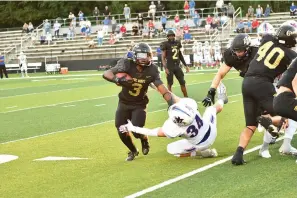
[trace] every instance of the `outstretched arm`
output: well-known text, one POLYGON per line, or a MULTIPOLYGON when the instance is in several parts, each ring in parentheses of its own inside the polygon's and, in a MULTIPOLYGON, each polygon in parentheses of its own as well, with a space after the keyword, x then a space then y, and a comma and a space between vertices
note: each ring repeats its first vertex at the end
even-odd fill
POLYGON ((225 64, 223 64, 219 69, 214 78, 212 82, 211 87, 212 88, 216 89, 219 85, 221 81, 225 76, 231 69, 232 67, 229 66, 225 64))
POLYGON ((122 133, 130 132, 134 132, 139 134, 151 136, 166 137, 166 136, 163 131, 161 127, 156 128, 152 129, 145 128, 139 127, 134 126, 131 122, 132 121, 128 120, 128 123, 124 125, 120 126, 120 128, 119 128, 122 133))

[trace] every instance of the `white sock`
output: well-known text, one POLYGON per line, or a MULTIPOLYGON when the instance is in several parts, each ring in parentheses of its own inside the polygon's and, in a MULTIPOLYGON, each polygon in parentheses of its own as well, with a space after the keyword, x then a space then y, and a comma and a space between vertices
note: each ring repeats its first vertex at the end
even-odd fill
POLYGON ((297 128, 297 122, 290 119, 289 118, 288 123, 289 125, 287 129, 285 129, 285 133, 284 137, 285 139, 289 138, 287 139, 292 139, 295 132, 297 128))
POLYGON ((220 99, 216 102, 223 107, 224 105, 224 101, 221 99, 220 99))
POLYGON ((263 139, 262 149, 264 150, 268 149, 269 145, 269 144, 272 140, 273 138, 271 134, 265 130, 264 132, 263 139))

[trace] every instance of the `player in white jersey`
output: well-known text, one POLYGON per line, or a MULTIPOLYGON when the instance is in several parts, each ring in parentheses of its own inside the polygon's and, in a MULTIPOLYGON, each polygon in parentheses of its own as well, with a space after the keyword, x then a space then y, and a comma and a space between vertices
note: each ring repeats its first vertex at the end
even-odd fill
POLYGON ((27 73, 27 59, 26 55, 22 52, 21 52, 18 58, 21 71, 22 77, 27 76, 25 77, 29 77, 27 73), (25 71, 25 76, 24 74, 25 71))
POLYGON ((208 41, 205 41, 203 48, 203 50, 204 60, 208 68, 212 63, 211 48, 211 46, 210 46, 208 41))
POLYGON ((207 108, 202 117, 198 109, 197 103, 193 99, 187 98, 178 99, 176 103, 171 106, 168 110, 169 118, 164 123, 162 127, 151 129, 143 128, 134 126, 128 119, 128 124, 122 125, 120 128, 123 133, 128 132, 133 132, 146 135, 172 138, 181 137, 182 139, 171 143, 167 145, 167 151, 168 153, 178 157, 187 157, 200 155, 204 157, 214 157, 218 155, 215 149, 210 149, 210 147, 215 141, 217 134, 217 118, 216 114, 222 111, 224 105, 227 101, 226 89, 222 82, 218 88, 218 100, 215 105, 207 108))
POLYGON ((216 41, 214 44, 214 58, 216 66, 219 67, 221 62, 222 58, 221 48, 219 42, 216 41))
POLYGON ((195 41, 192 49, 194 56, 194 64, 197 69, 201 69, 199 68, 203 69, 201 65, 202 65, 203 59, 202 43, 200 42, 195 41))
POLYGON ((257 36, 259 37, 252 39, 252 41, 251 45, 254 46, 259 46, 261 42, 261 40, 263 36, 263 35, 270 34, 274 34, 275 32, 274 28, 270 23, 266 22, 262 22, 258 28, 257 31, 257 36))

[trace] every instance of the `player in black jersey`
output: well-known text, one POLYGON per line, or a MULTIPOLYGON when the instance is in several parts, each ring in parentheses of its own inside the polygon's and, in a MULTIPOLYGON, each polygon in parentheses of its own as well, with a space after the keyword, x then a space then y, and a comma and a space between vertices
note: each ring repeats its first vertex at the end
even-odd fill
POLYGON ((231 44, 230 48, 226 49, 223 55, 223 63, 213 80, 213 81, 206 97, 202 102, 205 107, 211 105, 211 103, 214 103, 214 99, 217 87, 218 87, 221 81, 225 76, 231 69, 233 67, 238 71, 240 72, 239 76, 244 77, 245 74, 248 68, 250 62, 257 53, 258 49, 257 47, 253 47, 250 45, 251 41, 250 37, 246 34, 238 34, 234 39, 231 44))
POLYGON ((186 86, 186 83, 184 78, 184 74, 181 67, 180 68, 180 63, 181 61, 186 68, 186 71, 189 72, 189 67, 188 67, 180 50, 182 46, 180 42, 175 40, 175 35, 174 31, 170 30, 169 30, 167 34, 167 37, 168 41, 162 42, 160 48, 161 46, 162 54, 162 63, 166 73, 167 83, 168 89, 170 92, 173 84, 173 76, 175 76, 179 82, 180 86, 181 86, 181 90, 183 93, 184 97, 188 97, 186 86))
MULTIPOLYGON (((126 124, 128 119, 136 126, 142 127, 145 125, 146 115, 146 107, 149 101, 147 94, 148 86, 152 83, 156 86, 157 90, 161 93, 170 106, 174 102, 171 94, 161 81, 157 66, 152 63, 152 51, 149 45, 145 43, 138 43, 133 49, 134 56, 133 60, 125 59, 121 59, 118 61, 116 66, 104 72, 103 78, 118 85, 122 86, 122 90, 119 94, 119 101, 115 119, 115 125, 121 140, 130 150, 126 159, 126 161, 132 161, 139 153, 133 142, 129 133, 122 133, 118 130, 120 126, 126 124), (124 77, 118 78, 114 75, 118 73, 126 73, 131 76, 133 80, 128 80, 124 77)), ((134 137, 141 140, 143 154, 147 155, 149 151, 149 145, 147 136, 137 134, 133 133, 134 137)))
MULTIPOLYGON (((243 151, 247 146, 258 124, 257 118, 261 115, 259 109, 274 117, 271 120, 273 125, 278 126, 281 122, 281 117, 276 115, 273 108, 273 98, 275 93, 275 89, 273 85, 273 80, 279 75, 285 71, 291 62, 297 55, 294 51, 290 49, 296 45, 296 35, 292 33, 296 31, 293 26, 283 25, 276 31, 275 35, 267 35, 263 36, 259 49, 257 54, 251 62, 243 80, 242 91, 244 107, 246 126, 242 132, 240 138, 239 145, 231 161, 234 165, 241 165, 245 163, 243 159, 243 151)), ((264 117, 260 117, 259 123, 263 125, 267 130, 267 124, 262 123, 265 121, 264 117)), ((269 142, 265 146, 268 148, 263 148, 264 144, 262 146, 262 150, 268 149, 269 142)))

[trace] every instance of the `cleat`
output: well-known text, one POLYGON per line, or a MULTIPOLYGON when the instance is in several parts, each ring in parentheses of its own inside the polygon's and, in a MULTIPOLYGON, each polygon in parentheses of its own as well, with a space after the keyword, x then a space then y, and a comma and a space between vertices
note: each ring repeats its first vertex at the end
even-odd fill
POLYGON ((226 89, 225 85, 221 82, 218 87, 217 90, 218 100, 223 100, 225 105, 226 104, 228 103, 228 99, 226 91, 226 89))
POLYGON ((234 165, 242 165, 246 164, 246 163, 243 158, 243 155, 241 154, 235 153, 233 157, 232 158, 231 163, 234 165))
POLYGON ((133 161, 134 160, 137 155, 138 157, 139 151, 138 150, 135 152, 129 151, 128 154, 128 158, 127 156, 126 161, 133 161))
POLYGON ((214 147, 214 149, 211 149, 211 157, 217 157, 218 155, 217 151, 214 147))
POLYGON ((199 152, 201 152, 201 156, 204 158, 208 158, 217 157, 218 155, 217 150, 215 149, 208 149, 204 150, 199 152))
POLYGON ((279 150, 280 154, 285 155, 292 155, 297 156, 297 149, 290 145, 289 146, 285 146, 284 143, 280 148, 279 150))
POLYGON ((142 151, 143 155, 147 155, 149 152, 150 147, 149 144, 148 139, 141 139, 142 151))
POLYGON ((264 150, 261 146, 261 149, 259 151, 259 156, 261 156, 263 158, 271 158, 271 157, 270 153, 268 149, 266 149, 264 150))

